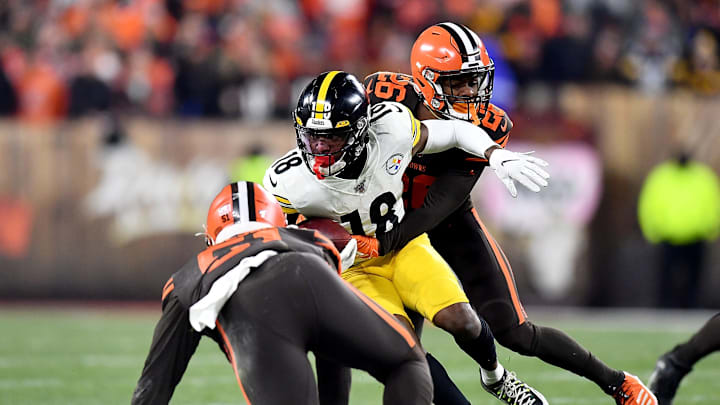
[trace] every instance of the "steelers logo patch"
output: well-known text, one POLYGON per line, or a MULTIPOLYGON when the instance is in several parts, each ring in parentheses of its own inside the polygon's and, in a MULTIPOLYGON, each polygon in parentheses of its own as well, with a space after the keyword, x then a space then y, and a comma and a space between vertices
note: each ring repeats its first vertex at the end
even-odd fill
POLYGON ((385 164, 386 172, 391 175, 395 175, 399 172, 403 158, 402 154, 397 153, 393 155, 387 160, 385 164))

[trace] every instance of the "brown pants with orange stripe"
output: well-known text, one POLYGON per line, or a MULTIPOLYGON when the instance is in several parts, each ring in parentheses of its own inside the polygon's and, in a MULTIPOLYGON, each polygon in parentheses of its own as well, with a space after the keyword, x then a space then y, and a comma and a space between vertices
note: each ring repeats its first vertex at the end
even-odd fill
POLYGON ((471 304, 488 323, 498 343, 520 354, 537 357, 546 362, 587 378, 596 383, 607 393, 611 393, 625 377, 622 371, 610 368, 572 338, 560 330, 544 326, 536 325, 529 321, 521 303, 510 264, 500 246, 489 233, 473 208, 468 203, 428 233, 432 244, 445 260, 449 263, 461 282, 471 304))
POLYGON ((272 258, 240 284, 237 291, 221 312, 218 327, 248 404, 318 404, 317 391, 313 372, 306 353, 311 350, 316 356, 351 367, 365 370, 385 385, 384 404, 431 404, 432 384, 424 355, 405 329, 389 314, 341 279, 317 256, 300 253, 286 253, 272 258))

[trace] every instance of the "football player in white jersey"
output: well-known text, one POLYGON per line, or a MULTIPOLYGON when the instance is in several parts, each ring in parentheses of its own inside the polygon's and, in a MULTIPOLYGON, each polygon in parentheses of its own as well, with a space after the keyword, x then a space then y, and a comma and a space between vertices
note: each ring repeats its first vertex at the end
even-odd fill
MULTIPOLYGON (((496 152, 504 155, 493 168, 504 183, 517 181, 535 192, 547 184, 548 174, 540 167, 548 164, 540 159, 502 149, 481 129, 467 122, 456 120, 437 120, 417 121, 407 107, 395 102, 380 103, 370 108, 364 87, 353 75, 338 70, 320 74, 301 93, 294 115, 298 146, 273 163, 266 172, 264 184, 275 196, 287 214, 301 214, 306 217, 326 217, 341 223, 353 236, 361 251, 367 252, 367 237, 392 229, 404 216, 402 175, 414 154, 439 152, 455 147, 484 158, 496 152)), ((547 404, 545 397, 504 369, 497 361, 493 335, 485 322, 474 312, 451 269, 432 247, 424 233, 395 253, 362 261, 343 273, 342 277, 400 319, 412 331, 411 325, 404 307, 414 310, 436 325, 452 334, 459 346, 479 364, 483 385, 502 386, 506 403, 547 404)))

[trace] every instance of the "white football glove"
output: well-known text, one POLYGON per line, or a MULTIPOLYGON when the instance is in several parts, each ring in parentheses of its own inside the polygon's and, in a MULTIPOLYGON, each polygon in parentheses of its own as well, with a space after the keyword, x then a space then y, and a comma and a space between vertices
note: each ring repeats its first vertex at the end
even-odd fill
POLYGON ((351 238, 350 240, 342 250, 340 253, 341 259, 341 272, 343 272, 350 268, 354 264, 357 251, 357 241, 351 238))
POLYGON ((533 192, 539 192, 541 188, 548 185, 547 179, 551 176, 542 168, 548 166, 548 163, 541 159, 529 155, 534 152, 518 153, 505 149, 495 149, 490 156, 489 163, 491 167, 509 191, 513 197, 517 197, 517 191, 514 182, 515 180, 533 192))

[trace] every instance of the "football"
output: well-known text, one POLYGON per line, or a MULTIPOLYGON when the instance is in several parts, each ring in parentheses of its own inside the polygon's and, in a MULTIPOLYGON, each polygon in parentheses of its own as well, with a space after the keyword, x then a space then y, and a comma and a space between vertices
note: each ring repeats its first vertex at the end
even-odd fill
POLYGON ((299 228, 313 229, 320 232, 334 243, 335 247, 339 250, 342 250, 351 239, 350 233, 348 233, 342 225, 328 218, 317 217, 313 218, 310 218, 303 221, 298 224, 299 228))

